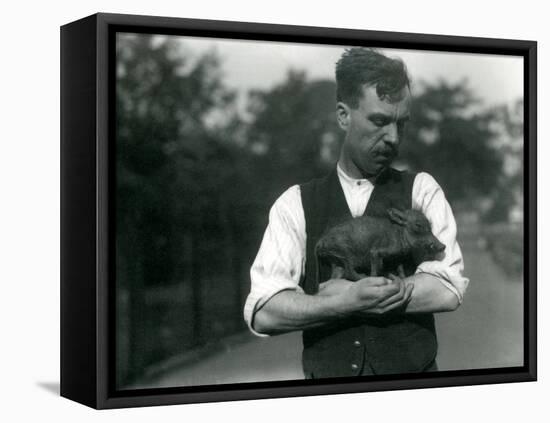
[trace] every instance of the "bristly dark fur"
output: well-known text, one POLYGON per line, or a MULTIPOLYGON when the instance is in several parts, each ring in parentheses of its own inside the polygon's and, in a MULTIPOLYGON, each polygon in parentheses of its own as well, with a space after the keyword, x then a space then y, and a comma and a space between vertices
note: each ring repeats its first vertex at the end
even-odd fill
POLYGON ((316 245, 316 253, 319 263, 323 262, 331 266, 332 278, 342 278, 354 281, 367 276, 379 276, 391 273, 397 274, 399 266, 412 266, 416 268, 421 262, 436 259, 437 255, 444 250, 444 245, 432 234, 429 222, 421 212, 413 210, 400 211, 393 209, 389 209, 387 218, 363 216, 340 223, 327 230, 316 245))

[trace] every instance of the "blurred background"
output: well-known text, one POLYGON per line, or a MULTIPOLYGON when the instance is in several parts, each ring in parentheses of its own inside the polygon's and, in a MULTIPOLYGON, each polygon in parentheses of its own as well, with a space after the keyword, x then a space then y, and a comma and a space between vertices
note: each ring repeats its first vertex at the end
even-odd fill
MULTIPOLYGON (((334 67, 344 47, 126 34, 117 34, 116 127, 116 382, 118 389, 302 379, 300 333, 257 339, 248 332, 243 320, 243 306, 250 287, 249 270, 260 243, 272 203, 289 186, 323 175, 335 165, 343 135, 336 125, 334 67)), ((413 113, 396 167, 431 173, 443 188, 454 211, 470 285, 463 305, 456 312, 436 315, 440 348, 437 362, 442 370, 522 366, 523 354, 523 60, 515 57, 384 49, 386 54, 404 59, 412 78, 413 113)))

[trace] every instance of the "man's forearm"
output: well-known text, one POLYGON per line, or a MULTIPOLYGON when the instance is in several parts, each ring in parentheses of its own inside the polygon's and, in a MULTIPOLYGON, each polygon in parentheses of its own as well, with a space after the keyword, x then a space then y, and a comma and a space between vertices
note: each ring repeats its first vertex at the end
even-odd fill
POLYGON ((406 282, 414 284, 414 290, 411 299, 406 308, 406 312, 416 313, 421 312, 442 312, 453 311, 460 305, 457 297, 454 293, 444 286, 438 278, 430 274, 424 273, 419 273, 406 278, 406 282))
POLYGON ((282 291, 276 294, 255 312, 252 323, 253 327, 257 332, 272 335, 322 326, 344 317, 360 312, 383 314, 399 307, 406 307, 405 311, 409 313, 454 311, 460 303, 454 293, 445 287, 437 277, 424 272, 405 278, 400 290, 397 283, 381 286, 369 286, 358 281, 353 283, 348 281, 333 281, 332 287, 324 290, 324 295, 308 295, 289 290, 282 291), (402 289, 407 285, 415 288, 411 291, 402 289))
POLYGON ((309 329, 327 324, 342 316, 341 312, 337 310, 335 303, 335 297, 331 296, 307 295, 287 290, 279 292, 275 295, 262 307, 255 312, 252 325, 257 332, 272 335, 299 330, 309 329))

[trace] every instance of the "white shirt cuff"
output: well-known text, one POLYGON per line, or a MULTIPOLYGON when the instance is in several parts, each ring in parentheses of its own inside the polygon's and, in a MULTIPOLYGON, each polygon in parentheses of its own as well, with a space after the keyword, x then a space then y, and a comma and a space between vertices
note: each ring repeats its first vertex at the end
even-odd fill
POLYGON ((463 301, 463 295, 469 283, 469 279, 463 276, 451 268, 442 266, 441 262, 432 261, 421 263, 414 274, 424 273, 429 274, 435 277, 448 289, 455 295, 461 305, 463 301))

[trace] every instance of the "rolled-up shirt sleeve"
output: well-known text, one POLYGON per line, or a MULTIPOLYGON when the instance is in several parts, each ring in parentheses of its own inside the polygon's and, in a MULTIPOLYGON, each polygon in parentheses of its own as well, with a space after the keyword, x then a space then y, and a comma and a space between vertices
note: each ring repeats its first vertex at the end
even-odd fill
POLYGON ((296 185, 290 188, 281 195, 273 205, 270 211, 268 225, 265 231, 261 245, 250 271, 251 289, 246 301, 244 309, 244 318, 250 330, 257 336, 269 336, 255 331, 253 327, 254 315, 264 304, 276 294, 284 290, 291 290, 303 293, 299 283, 304 270, 306 237, 305 232, 305 220, 301 202, 300 186, 296 185))
POLYGON ((470 280, 463 275, 464 271, 464 263, 462 253, 457 240, 457 228, 455 219, 451 208, 442 189, 432 176, 422 171, 416 176, 413 187, 413 208, 422 211, 429 220, 433 233, 446 247, 442 260, 422 262, 417 268, 416 273, 427 273, 436 276, 444 286, 453 292, 461 304, 470 280))

